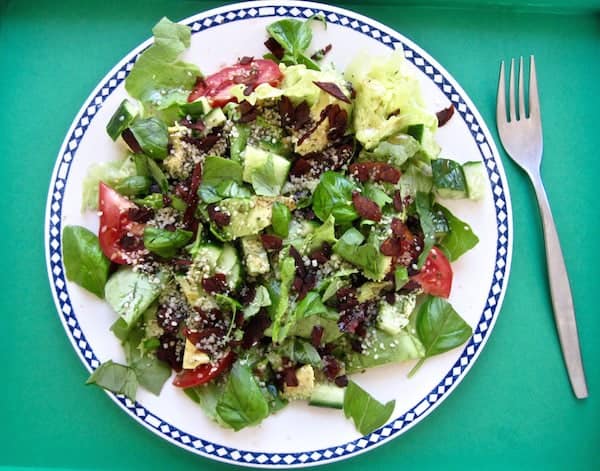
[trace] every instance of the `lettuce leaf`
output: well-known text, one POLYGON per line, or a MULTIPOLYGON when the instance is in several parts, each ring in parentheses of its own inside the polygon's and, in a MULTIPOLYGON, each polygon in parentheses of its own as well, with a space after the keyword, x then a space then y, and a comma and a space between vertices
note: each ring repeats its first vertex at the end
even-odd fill
POLYGON ((185 103, 200 73, 199 69, 195 65, 179 60, 178 56, 190 46, 191 32, 189 27, 172 22, 166 18, 162 18, 153 29, 154 43, 140 55, 125 82, 125 88, 130 95, 142 102, 146 110, 163 110, 174 104, 185 103))

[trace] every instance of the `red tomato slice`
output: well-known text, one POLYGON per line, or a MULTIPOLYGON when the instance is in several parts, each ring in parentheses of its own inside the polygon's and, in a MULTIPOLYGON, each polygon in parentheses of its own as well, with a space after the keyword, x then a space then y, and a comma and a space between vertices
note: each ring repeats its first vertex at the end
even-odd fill
POLYGON ((214 363, 202 364, 192 370, 183 370, 177 374, 173 381, 174 386, 182 388, 187 388, 201 385, 206 383, 217 377, 231 366, 234 359, 234 355, 232 351, 231 350, 214 363))
POLYGON ((449 297, 451 289, 453 274, 450 263, 444 254, 440 249, 433 247, 428 256, 420 272, 411 278, 420 284, 424 292, 436 296, 447 298, 449 297))
POLYGON ((127 251, 122 248, 119 242, 124 234, 130 233, 139 237, 143 234, 144 224, 134 222, 129 219, 128 213, 129 209, 138 207, 137 205, 100 181, 99 186, 99 209, 100 213, 99 244, 104 254, 112 261, 119 264, 125 264, 129 263, 126 256, 127 251))
POLYGON ((235 65, 223 68, 218 72, 198 81, 195 87, 188 97, 188 102, 192 102, 203 96, 209 97, 212 106, 222 106, 230 101, 234 99, 228 91, 233 85, 240 84, 244 84, 253 88, 263 83, 267 83, 273 86, 278 85, 282 77, 279 67, 275 62, 267 59, 254 59, 249 62, 235 65))

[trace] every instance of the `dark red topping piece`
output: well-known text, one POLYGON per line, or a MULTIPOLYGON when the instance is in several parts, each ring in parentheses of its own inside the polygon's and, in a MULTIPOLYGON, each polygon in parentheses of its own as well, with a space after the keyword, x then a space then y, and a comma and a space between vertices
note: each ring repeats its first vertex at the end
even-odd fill
POLYGON ((261 241, 264 248, 268 251, 277 251, 282 248, 283 240, 279 237, 275 235, 269 234, 261 234, 261 241))
POLYGON ((436 114, 438 122, 438 127, 441 127, 445 125, 450 119, 453 116, 454 112, 454 107, 451 103, 450 106, 437 112, 436 114))
POLYGON ((217 293, 222 293, 226 292, 228 287, 226 277, 223 273, 216 273, 212 276, 207 278, 202 279, 202 287, 208 292, 212 294, 217 293))
POLYGON ((350 100, 339 87, 337 84, 330 82, 324 82, 314 81, 313 83, 318 87, 325 91, 325 92, 342 101, 346 103, 351 104, 350 100))
POLYGON ((354 192, 352 196, 353 205, 356 209, 358 213, 362 218, 378 222, 381 220, 382 215, 381 210, 377 204, 371 200, 361 195, 357 192, 354 192))
POLYGON ((223 211, 215 204, 210 204, 207 208, 209 218, 214 222, 217 226, 222 227, 229 225, 231 217, 228 213, 223 211))
POLYGON ((264 42, 265 47, 279 60, 281 60, 285 54, 285 50, 283 48, 274 38, 270 37, 267 41, 264 42))
POLYGON ((145 223, 154 217, 154 210, 150 208, 137 206, 128 209, 127 216, 129 220, 134 222, 145 223))
POLYGON ((394 184, 398 182, 401 176, 401 172, 396 168, 389 164, 382 162, 362 162, 351 164, 349 168, 350 173, 356 177, 361 182, 371 181, 380 182, 386 182, 394 184))
POLYGON ((130 129, 128 128, 121 133, 122 138, 129 147, 131 151, 137 154, 140 153, 144 153, 140 145, 130 129))

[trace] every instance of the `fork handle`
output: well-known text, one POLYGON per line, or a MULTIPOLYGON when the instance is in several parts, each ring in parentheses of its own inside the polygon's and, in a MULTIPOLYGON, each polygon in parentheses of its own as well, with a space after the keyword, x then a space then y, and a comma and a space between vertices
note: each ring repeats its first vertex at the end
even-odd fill
POLYGON ((555 321, 566 367, 575 396, 580 399, 586 398, 588 393, 580 349, 573 301, 567 272, 557 232, 547 196, 539 173, 529 174, 535 190, 542 219, 545 244, 548 277, 555 321))

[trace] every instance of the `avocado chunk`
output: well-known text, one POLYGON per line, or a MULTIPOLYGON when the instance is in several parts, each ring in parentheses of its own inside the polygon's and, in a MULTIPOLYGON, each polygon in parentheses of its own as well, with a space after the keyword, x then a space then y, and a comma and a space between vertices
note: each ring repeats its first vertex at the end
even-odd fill
POLYGON ((261 241, 258 236, 247 236, 241 238, 242 249, 244 256, 244 260, 246 268, 246 272, 251 276, 256 276, 268 273, 270 269, 269 259, 266 251, 263 246, 261 241))
POLYGON ((250 198, 229 198, 222 200, 219 204, 221 211, 228 213, 230 217, 230 221, 228 225, 221 228, 222 235, 228 239, 235 239, 246 236, 254 235, 271 225, 272 217, 272 207, 275 201, 285 204, 291 210, 295 209, 295 204, 292 198, 280 196, 275 197, 259 196, 254 196, 250 198))

